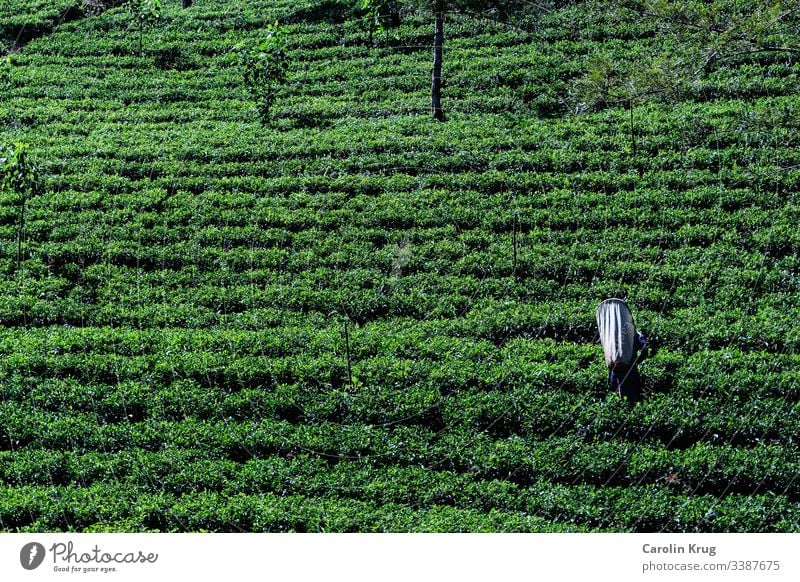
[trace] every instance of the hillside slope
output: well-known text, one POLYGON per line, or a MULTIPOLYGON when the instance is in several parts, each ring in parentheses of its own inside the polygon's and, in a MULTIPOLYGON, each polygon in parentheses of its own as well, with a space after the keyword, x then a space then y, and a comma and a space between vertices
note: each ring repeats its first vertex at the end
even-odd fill
POLYGON ((630 145, 629 111, 622 106, 576 115, 564 105, 572 83, 595 53, 625 54, 660 41, 652 26, 570 5, 544 17, 529 29, 449 14, 445 54, 444 124, 428 119, 432 25, 427 14, 404 14, 401 27, 370 47, 364 29, 325 2, 196 0, 190 10, 165 0, 163 23, 145 32, 142 54, 123 7, 60 25, 13 56, 11 77, 0 89, 0 143, 27 142, 46 179, 46 192, 27 201, 22 270, 16 264, 19 200, 7 192, 0 198, 0 529, 6 531, 800 531, 800 290, 798 166, 800 159, 799 63, 785 54, 754 54, 716 69, 683 102, 642 102, 636 109, 636 150, 630 145), (627 408, 610 392, 594 321, 596 303, 623 288, 654 353, 641 369, 649 394, 644 403, 627 408), (237 64, 236 47, 254 45, 276 19, 288 27, 290 75, 267 127, 262 126, 237 64))

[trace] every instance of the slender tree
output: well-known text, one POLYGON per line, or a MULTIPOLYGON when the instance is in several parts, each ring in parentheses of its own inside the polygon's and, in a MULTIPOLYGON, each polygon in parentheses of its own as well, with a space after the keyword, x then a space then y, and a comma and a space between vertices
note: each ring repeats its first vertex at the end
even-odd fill
POLYGON ((635 112, 638 105, 652 100, 673 101, 689 93, 695 83, 716 66, 760 53, 775 52, 800 54, 800 49, 792 43, 800 32, 800 0, 755 0, 748 2, 681 0, 610 0, 604 6, 623 10, 641 20, 649 20, 657 26, 664 41, 650 53, 637 52, 635 57, 627 59, 597 53, 588 60, 583 74, 572 85, 570 99, 576 113, 611 106, 626 107, 629 111, 630 154, 634 159, 637 155, 636 122, 635 112))
MULTIPOLYGON (((418 4, 431 11, 434 22, 432 79, 431 84, 431 113, 434 118, 441 121, 445 119, 444 108, 442 103, 443 73, 443 51, 445 39, 445 17, 447 13, 455 13, 467 16, 473 16, 480 15, 486 17, 492 16, 500 20, 508 20, 513 13, 527 3, 523 0, 418 0, 418 4)), ((541 10, 541 6, 536 9, 541 10)))
MULTIPOLYGON (((31 161, 28 154, 28 145, 21 143, 16 143, 11 146, 0 148, 0 194, 6 194, 17 198, 18 212, 16 260, 16 273, 18 283, 21 287, 24 281, 23 260, 23 247, 25 239, 25 213, 27 200, 40 190, 41 184, 37 167, 31 161)), ((27 308, 23 302, 23 321, 27 327, 27 308)))
POLYGON ((25 209, 27 199, 37 192, 40 183, 36 166, 31 162, 28 153, 28 145, 21 143, 16 143, 11 146, 0 149, 0 191, 16 196, 19 209, 17 236, 17 269, 19 270, 22 259, 22 249, 24 233, 25 209))
POLYGON ((657 23, 661 34, 673 36, 679 46, 693 51, 695 58, 691 63, 693 75, 697 76, 718 62, 757 53, 774 52, 800 54, 796 41, 800 28, 800 0, 750 0, 746 2, 735 2, 720 0, 617 0, 624 8, 634 11, 639 17, 657 23))
POLYGON ((800 0, 755 0, 748 2, 681 0, 609 0, 606 5, 627 11, 639 20, 646 20, 656 25, 664 42, 660 43, 658 51, 648 54, 639 52, 633 59, 615 59, 603 54, 595 55, 588 61, 584 74, 573 85, 572 96, 576 110, 595 108, 611 105, 628 106, 633 114, 636 103, 655 98, 671 100, 688 91, 691 85, 716 66, 760 53, 776 52, 789 54, 800 54, 796 39, 800 31, 800 0))
POLYGON ((284 28, 276 22, 268 27, 266 38, 255 49, 239 49, 238 54, 239 63, 243 70, 243 75, 246 87, 257 100, 260 117, 263 124, 269 124, 271 117, 271 110, 281 87, 286 81, 289 63, 286 53, 286 33, 284 28))
POLYGON ((153 25, 159 21, 161 17, 162 5, 162 0, 129 0, 128 7, 132 20, 132 24, 138 29, 139 35, 139 51, 140 57, 143 52, 143 38, 145 29, 149 26, 153 25))

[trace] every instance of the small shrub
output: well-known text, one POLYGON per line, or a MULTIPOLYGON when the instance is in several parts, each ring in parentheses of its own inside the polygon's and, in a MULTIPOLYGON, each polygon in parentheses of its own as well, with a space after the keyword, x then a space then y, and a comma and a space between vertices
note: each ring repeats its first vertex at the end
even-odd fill
POLYGON ((285 29, 276 22, 269 26, 266 39, 255 49, 243 49, 238 51, 239 63, 243 70, 244 81, 247 88, 258 102, 258 111, 263 124, 269 123, 271 110, 281 86, 286 80, 288 68, 288 62, 285 51, 286 43, 286 34, 285 29))

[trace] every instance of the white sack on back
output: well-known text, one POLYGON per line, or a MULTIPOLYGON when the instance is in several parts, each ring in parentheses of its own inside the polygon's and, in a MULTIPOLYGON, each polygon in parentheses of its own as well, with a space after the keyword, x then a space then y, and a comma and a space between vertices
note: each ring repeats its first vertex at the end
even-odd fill
POLYGON ((612 367, 618 364, 629 365, 633 362, 634 358, 635 327, 632 315, 626 303, 619 299, 609 299, 604 301, 597 307, 596 315, 600 338, 604 351, 606 366, 612 367))

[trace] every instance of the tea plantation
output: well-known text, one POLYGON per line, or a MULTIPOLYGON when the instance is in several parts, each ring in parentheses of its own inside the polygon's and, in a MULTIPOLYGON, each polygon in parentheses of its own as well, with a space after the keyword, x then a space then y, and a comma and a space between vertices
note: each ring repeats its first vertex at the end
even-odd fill
POLYGON ((90 11, 82 0, 0 1, 0 47, 11 54, 0 74, 0 145, 26 143, 42 185, 24 201, 8 188, 0 202, 0 531, 439 531, 745 531, 800 532, 800 62, 795 52, 752 52, 713 65, 677 99, 646 98, 636 103, 633 130, 626 103, 575 111, 572 89, 595 53, 624 58, 662 43, 658 24, 622 10, 603 12, 574 1, 517 24, 447 13, 444 52, 444 123, 429 116, 433 18, 424 8, 403 11, 400 26, 374 36, 336 0, 197 0, 186 10, 178 0, 164 0, 160 20, 139 32, 125 5, 90 11), (631 407, 610 392, 594 318, 595 305, 622 289, 652 349, 641 369, 648 397, 631 407), (257 45, 275 20, 285 27, 287 75, 265 124, 244 81, 238 51, 257 45))

